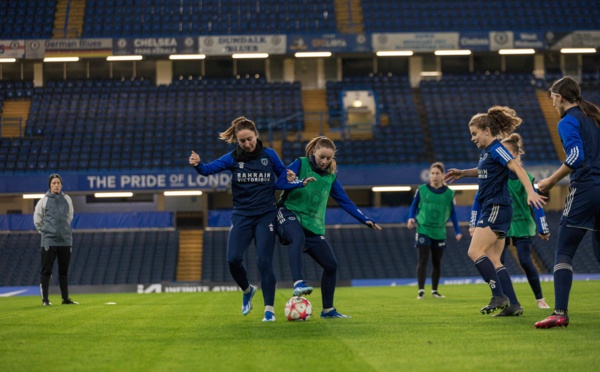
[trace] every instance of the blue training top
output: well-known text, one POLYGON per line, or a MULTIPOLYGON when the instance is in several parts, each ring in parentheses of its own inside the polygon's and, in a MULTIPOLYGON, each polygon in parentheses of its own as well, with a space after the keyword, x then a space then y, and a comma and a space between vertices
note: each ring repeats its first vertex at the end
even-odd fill
POLYGON ((482 151, 478 165, 478 201, 483 210, 490 204, 495 204, 510 205, 512 202, 509 195, 507 183, 510 170, 507 167, 507 163, 514 159, 510 153, 501 143, 497 138, 491 144, 482 151))
MULTIPOLYGON (((267 147, 263 147, 259 155, 246 161, 235 161, 236 150, 226 154, 214 161, 207 164, 199 163, 195 168, 199 174, 206 176, 228 170, 232 172, 233 213, 238 215, 255 216, 276 210, 275 187, 276 177, 286 178, 286 169, 275 151, 267 147)), ((302 187, 302 183, 291 183, 281 182, 281 189, 292 189, 302 187)))
POLYGON ((558 132, 565 152, 567 156, 564 164, 573 170, 570 176, 570 183, 571 187, 592 186, 600 185, 600 128, 592 118, 585 116, 578 105, 569 109, 565 112, 558 125, 558 132))

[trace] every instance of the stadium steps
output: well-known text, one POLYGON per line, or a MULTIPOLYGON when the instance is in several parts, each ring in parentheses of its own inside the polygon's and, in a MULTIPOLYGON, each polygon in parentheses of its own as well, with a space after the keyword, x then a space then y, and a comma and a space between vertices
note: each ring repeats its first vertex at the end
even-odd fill
POLYGON ((559 158, 561 162, 565 160, 566 156, 563 150, 557 128, 558 128, 558 122, 560 121, 560 117, 553 106, 551 101, 548 97, 546 91, 539 89, 536 92, 536 96, 542 111, 547 124, 548 129, 551 133, 552 141, 559 158))
POLYGON ((6 122, 2 126, 2 137, 20 137, 24 130, 26 125, 31 104, 31 100, 29 99, 15 101, 9 100, 4 101, 1 119, 6 122), (23 127, 21 128, 17 125, 12 125, 7 123, 14 121, 16 122, 20 119, 23 127))
POLYGON ((328 122, 328 111, 325 90, 302 90, 302 102, 304 114, 304 131, 299 134, 300 138, 296 135, 293 134, 288 136, 288 141, 294 141, 298 140, 303 141, 307 141, 315 137, 323 134, 329 136, 333 139, 337 139, 341 138, 341 133, 330 133, 330 128, 328 122))
POLYGON ((86 1, 84 0, 57 0, 55 16, 52 38, 78 38, 82 36, 86 1), (70 1, 70 7, 67 21, 67 8, 70 1), (65 34, 65 23, 68 22, 66 26, 67 28, 65 34))
POLYGON ((337 28, 340 33, 349 34, 363 34, 365 29, 361 0, 334 0, 335 12, 337 23, 337 28))
POLYGON ((179 249, 177 271, 177 281, 200 281, 202 277, 202 266, 203 244, 203 230, 183 230, 179 232, 179 249))
POLYGON ((420 89, 411 89, 412 97, 415 106, 418 113, 419 119, 423 132, 424 142, 424 146, 426 150, 426 154, 428 154, 428 162, 434 162, 437 157, 437 155, 432 142, 431 139, 433 137, 427 116, 426 111, 423 95, 420 89))

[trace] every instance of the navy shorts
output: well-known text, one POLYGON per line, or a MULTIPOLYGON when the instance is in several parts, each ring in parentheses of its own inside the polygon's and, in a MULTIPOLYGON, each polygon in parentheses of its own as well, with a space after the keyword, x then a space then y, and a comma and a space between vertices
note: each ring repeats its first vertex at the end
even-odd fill
POLYGON ((513 211, 512 205, 496 204, 488 204, 482 212, 478 221, 477 222, 476 227, 484 228, 488 226, 496 233, 497 233, 499 238, 505 238, 510 227, 513 211))
POLYGON ((565 206, 561 220, 561 225, 564 224, 569 227, 583 228, 583 229, 600 231, 600 186, 595 187, 577 188, 571 187, 569 194, 566 199, 565 206))
POLYGON ((438 240, 432 239, 426 235, 417 233, 415 237, 415 247, 417 248, 421 246, 432 247, 430 248, 437 249, 441 249, 445 248, 446 244, 445 240, 438 240))

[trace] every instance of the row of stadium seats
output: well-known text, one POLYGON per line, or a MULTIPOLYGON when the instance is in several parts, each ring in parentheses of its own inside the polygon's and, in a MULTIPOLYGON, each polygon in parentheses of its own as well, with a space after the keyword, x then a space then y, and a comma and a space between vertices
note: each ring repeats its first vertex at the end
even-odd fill
MULTIPOLYGON (((287 124, 288 133, 303 128, 301 88, 299 83, 268 83, 263 78, 221 79, 177 79, 169 86, 153 86, 149 79, 49 81, 44 88, 34 88, 25 137, 19 140, 4 139, 0 155, 0 171, 21 171, 65 168, 70 170, 151 168, 178 166, 192 147, 200 150, 205 160, 213 160, 232 148, 217 136, 233 118, 243 115, 254 120, 262 131, 268 128, 269 123, 297 114, 287 124), (154 152, 154 159, 141 161, 132 156, 141 149, 154 152)), ((436 160, 452 162, 476 159, 478 151, 471 141, 465 127, 474 113, 487 111, 490 101, 513 107, 525 122, 518 130, 524 137, 527 162, 555 162, 557 156, 536 96, 531 74, 471 75, 446 75, 439 81, 422 81, 420 89, 412 92, 406 77, 379 75, 352 78, 327 83, 327 102, 330 120, 341 120, 340 92, 347 89, 367 89, 376 92, 379 117, 387 116, 389 122, 373 127, 373 139, 338 141, 340 164, 371 164, 424 163, 436 160), (419 91, 422 95, 422 107, 417 108, 415 101, 419 91), (424 133, 446 133, 443 137, 424 133)), ((286 164, 304 154, 304 143, 287 137, 283 141, 282 158, 286 164)), ((584 96, 593 102, 600 89, 585 90, 584 96)), ((29 85, 4 82, 4 86, 29 85)))
POLYGON ((32 39, 34 38, 47 39, 51 38, 55 15, 56 4, 56 0, 12 0, 6 1, 0 1, 0 39, 32 39))
POLYGON ((384 0, 361 0, 364 17, 365 30, 372 32, 415 32, 438 31, 479 31, 502 30, 529 31, 573 31, 572 19, 578 19, 577 30, 594 30, 598 28, 596 20, 600 14, 600 4, 597 0, 579 1, 566 8, 563 3, 556 1, 534 0, 528 2, 527 7, 523 7, 521 2, 513 0, 507 1, 479 3, 471 1, 435 0, 423 2, 392 2, 384 0))
MULTIPOLYGON (((334 33, 338 30, 334 0, 258 0, 247 3, 234 0, 221 0, 210 2, 179 0, 132 0, 120 1, 86 0, 82 37, 160 37, 239 34, 261 34, 334 33)), ((600 3, 596 0, 585 0, 574 2, 567 7, 557 1, 533 0, 525 7, 516 0, 480 4, 472 1, 437 0, 422 2, 375 0, 365 0, 360 3, 365 32, 416 32, 513 30, 518 31, 558 32, 599 29, 596 19, 600 16, 600 3), (577 26, 573 26, 572 19, 577 19, 577 26)), ((56 9, 56 0, 45 1, 5 0, 0 3, 0 39, 51 38, 56 9)))
POLYGON ((249 3, 230 0, 221 0, 214 2, 183 2, 179 0, 160 0, 140 1, 130 0, 116 3, 92 0, 87 0, 83 32, 84 37, 149 37, 238 34, 273 33, 330 33, 336 31, 335 13, 333 1, 311 0, 294 1, 290 0, 281 1, 259 0, 249 3))
MULTIPOLYGON (((91 285, 102 284, 106 285, 152 283, 175 280, 179 240, 177 231, 155 231, 74 232, 73 252, 70 267, 70 284, 79 285, 91 285)), ((38 233, 20 233, 12 232, 0 234, 0 253, 4 259, 0 261, 0 286, 31 285, 39 285, 40 259, 40 237, 38 233)), ((59 278, 55 271, 54 279, 59 278)))
POLYGON ((515 131, 522 135, 526 153, 523 160, 535 162, 557 161, 557 155, 543 114, 535 93, 536 89, 531 75, 525 74, 497 75, 471 74, 467 75, 444 75, 440 81, 422 81, 421 88, 423 99, 426 103, 426 117, 432 133, 444 133, 444 136, 432 135, 433 147, 438 151, 437 156, 446 162, 470 159, 477 160, 479 151, 472 143, 468 132, 467 125, 474 114, 487 112, 492 102, 501 106, 508 106, 514 109, 523 120, 523 124, 515 131))

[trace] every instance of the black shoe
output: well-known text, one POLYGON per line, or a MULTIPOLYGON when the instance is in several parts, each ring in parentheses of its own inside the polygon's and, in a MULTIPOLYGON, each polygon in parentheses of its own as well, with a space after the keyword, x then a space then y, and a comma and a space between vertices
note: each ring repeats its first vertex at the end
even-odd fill
POLYGON ((65 299, 63 299, 62 302, 63 305, 78 305, 79 303, 74 301, 69 298, 65 299))
POLYGON ((42 303, 43 306, 50 306, 52 305, 49 300, 43 300, 42 303))
POLYGON ((509 299, 505 296, 493 296, 491 299, 489 304, 481 309, 480 312, 485 315, 485 314, 489 314, 494 312, 498 310, 502 310, 508 307, 510 303, 509 299))
POLYGON ((493 315, 494 317, 515 316, 519 316, 523 314, 523 308, 518 304, 512 304, 501 311, 500 313, 493 315))

